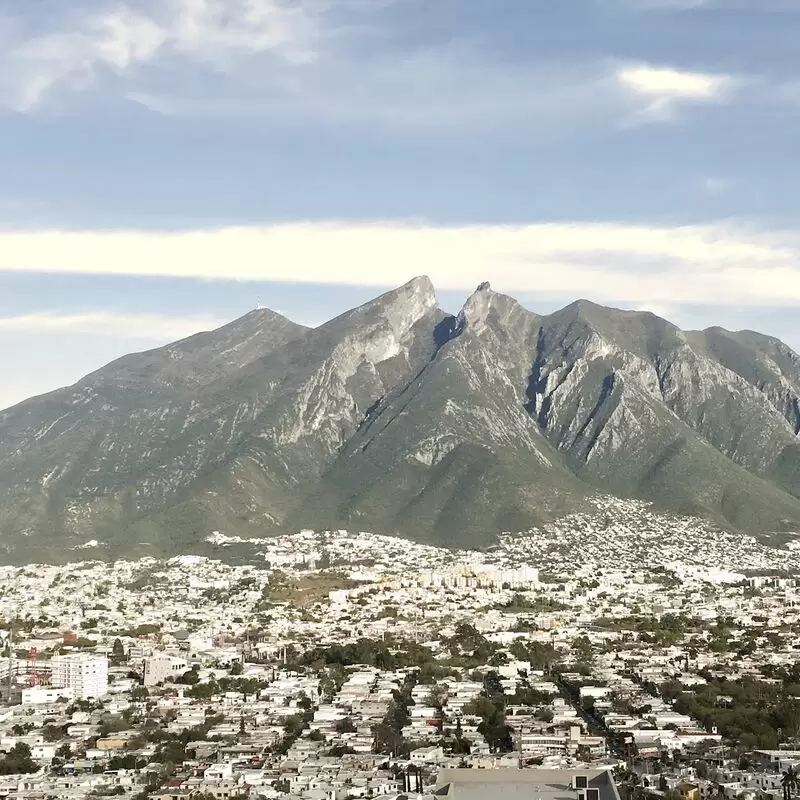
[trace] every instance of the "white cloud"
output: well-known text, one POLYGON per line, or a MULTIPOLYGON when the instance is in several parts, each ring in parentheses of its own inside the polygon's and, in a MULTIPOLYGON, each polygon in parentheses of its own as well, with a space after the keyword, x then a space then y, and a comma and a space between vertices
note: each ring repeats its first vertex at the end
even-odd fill
POLYGON ((683 71, 670 67, 639 64, 620 67, 615 74, 619 82, 627 91, 644 99, 647 105, 639 112, 639 119, 664 120, 671 119, 678 104, 691 102, 697 103, 720 102, 728 97, 736 81, 733 76, 698 72, 683 71))
POLYGON ((637 92, 658 97, 664 96, 689 99, 707 99, 716 97, 731 80, 728 76, 713 75, 693 72, 685 72, 669 68, 657 68, 649 66, 639 66, 621 69, 618 74, 621 81, 637 92))
POLYGON ((71 17, 61 18, 61 29, 6 44, 0 66, 3 76, 0 87, 6 103, 18 111, 27 112, 37 107, 54 88, 62 85, 72 88, 86 88, 104 71, 124 75, 134 68, 157 60, 180 56, 211 64, 216 69, 224 71, 237 56, 258 53, 269 53, 287 61, 303 63, 313 60, 315 41, 320 32, 320 14, 326 7, 324 0, 163 0, 138 9, 128 4, 109 5, 83 17, 76 11, 71 17))
POLYGON ((644 312, 648 312, 677 324, 677 317, 680 309, 673 306, 648 303, 643 303, 636 306, 635 310, 644 312))
POLYGON ((670 119, 677 102, 709 102, 724 78, 640 64, 499 59, 472 40, 451 36, 445 41, 412 44, 407 31, 396 31, 380 11, 398 0, 127 0, 110 6, 111 0, 99 0, 94 11, 53 14, 52 31, 27 36, 18 30, 0 48, 0 104, 28 114, 59 106, 72 92, 96 88, 99 96, 111 92, 164 116, 287 119, 306 124, 377 124, 394 128, 459 128, 460 136, 491 128, 521 132, 529 139, 559 136, 568 128, 577 130, 588 117, 595 125, 670 119))
POLYGON ((314 64, 285 65, 280 70, 239 72, 226 84, 211 82, 202 93, 183 86, 152 87, 127 91, 127 97, 154 112, 168 116, 203 119, 216 118, 266 121, 287 119, 304 124, 375 126, 407 130, 456 129, 460 138, 491 129, 524 136, 527 141, 557 137, 568 129, 579 130, 588 117, 597 125, 605 121, 612 126, 637 106, 622 89, 608 64, 527 64, 492 60, 468 45, 455 42, 411 51, 393 49, 362 55, 325 52, 314 64))
POLYGON ((0 233, 0 270, 9 271, 160 276, 376 286, 398 285, 418 273, 428 273, 440 289, 469 290, 482 280, 491 279, 501 290, 539 295, 580 295, 601 301, 626 301, 639 304, 790 305, 800 304, 800 231, 757 231, 727 223, 699 226, 663 227, 614 223, 557 223, 511 226, 436 227, 422 224, 329 222, 289 224, 175 232, 147 231, 29 231, 0 233))
POLYGON ((87 334, 131 340, 166 342, 187 337, 199 331, 210 330, 224 324, 225 320, 204 316, 174 316, 151 313, 134 313, 92 312, 67 314, 55 311, 43 311, 0 318, 0 333, 53 334, 87 334))
POLYGON ((84 29, 71 32, 57 32, 31 39, 9 54, 7 69, 13 74, 17 94, 13 103, 17 110, 28 111, 40 103, 48 91, 62 81, 80 85, 92 79, 98 69, 105 68, 121 73, 133 65, 153 58, 163 46, 168 34, 153 20, 124 7, 111 12, 90 17, 87 21, 84 29))

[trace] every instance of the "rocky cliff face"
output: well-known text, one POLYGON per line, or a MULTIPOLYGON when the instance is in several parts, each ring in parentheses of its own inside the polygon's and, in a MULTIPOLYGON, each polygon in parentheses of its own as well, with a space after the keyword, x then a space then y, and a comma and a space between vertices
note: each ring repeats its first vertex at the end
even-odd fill
POLYGON ((0 546, 8 559, 59 557, 91 538, 103 542, 97 555, 196 550, 212 530, 250 536, 307 526, 369 529, 455 545, 486 544, 497 531, 522 529, 581 507, 586 496, 601 491, 646 498, 672 509, 707 515, 732 527, 769 531, 800 527, 800 358, 781 342, 752 332, 685 332, 651 314, 617 311, 580 301, 542 318, 483 283, 454 318, 439 311, 430 280, 421 277, 311 331, 267 310, 258 310, 224 327, 157 350, 120 359, 72 386, 0 412, 0 546))

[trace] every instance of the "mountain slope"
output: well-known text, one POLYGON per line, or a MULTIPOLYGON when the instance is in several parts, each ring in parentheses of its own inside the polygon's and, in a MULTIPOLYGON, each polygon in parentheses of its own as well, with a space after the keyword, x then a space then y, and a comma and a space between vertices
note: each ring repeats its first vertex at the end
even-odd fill
MULTIPOLYGON (((580 498, 591 490, 564 467, 559 454, 543 436, 525 408, 525 393, 530 371, 529 361, 540 328, 540 319, 510 299, 483 288, 470 298, 458 318, 449 320, 451 335, 438 349, 421 374, 410 384, 382 399, 324 477, 311 522, 321 525, 336 519, 348 527, 377 525, 380 530, 407 534, 415 532, 436 543, 457 546, 486 543, 488 531, 525 529, 534 521, 551 519, 580 504, 580 498)), ((310 518, 305 510, 292 518, 298 525, 310 518)))
POLYGON ((482 283, 455 318, 439 310, 430 280, 418 278, 312 331, 267 310, 257 310, 226 326, 153 351, 122 358, 71 386, 0 412, 0 544, 5 560, 66 557, 90 538, 103 543, 93 553, 106 556, 198 550, 212 531, 255 537, 306 526, 369 529, 455 546, 486 544, 501 530, 522 530, 581 508, 599 491, 647 499, 674 510, 708 516, 731 527, 755 531, 800 530, 800 358, 780 341, 752 332, 684 331, 649 313, 618 311, 580 300, 549 316, 539 316, 482 283))
POLYGON ((761 390, 714 358, 704 336, 683 333, 671 324, 648 313, 615 311, 580 301, 544 320, 538 347, 530 406, 546 436, 567 456, 575 473, 613 493, 645 497, 681 511, 706 514, 744 528, 780 529, 794 525, 798 503, 783 490, 764 481, 795 468, 799 443, 789 424, 761 390))

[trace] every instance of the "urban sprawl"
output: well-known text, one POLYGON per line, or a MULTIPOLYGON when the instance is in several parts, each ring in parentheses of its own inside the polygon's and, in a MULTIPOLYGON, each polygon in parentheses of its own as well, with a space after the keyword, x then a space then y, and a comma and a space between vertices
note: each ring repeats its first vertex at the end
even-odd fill
POLYGON ((535 800, 622 800, 651 797, 672 800, 787 800, 800 792, 800 586, 796 578, 799 554, 791 537, 769 542, 720 530, 701 520, 660 514, 640 503, 598 498, 595 509, 520 535, 504 535, 485 551, 452 551, 366 533, 316 532, 244 541, 210 531, 219 559, 192 556, 107 563, 91 560, 96 541, 84 544, 71 564, 0 568, 0 691, 0 798, 287 798, 309 800, 531 797, 535 800))

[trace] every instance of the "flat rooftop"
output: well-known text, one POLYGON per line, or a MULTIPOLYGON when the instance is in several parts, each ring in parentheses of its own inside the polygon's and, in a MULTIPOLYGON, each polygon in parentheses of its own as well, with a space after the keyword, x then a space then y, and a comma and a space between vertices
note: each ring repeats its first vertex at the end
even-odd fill
POLYGON ((457 800, 578 800, 578 790, 572 788, 573 776, 587 776, 587 788, 599 789, 599 800, 620 800, 611 775, 607 770, 587 769, 550 770, 505 768, 501 769, 446 769, 439 773, 435 796, 457 800))

